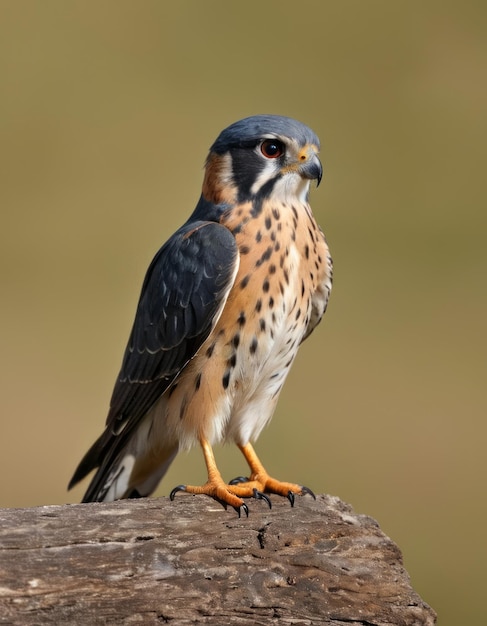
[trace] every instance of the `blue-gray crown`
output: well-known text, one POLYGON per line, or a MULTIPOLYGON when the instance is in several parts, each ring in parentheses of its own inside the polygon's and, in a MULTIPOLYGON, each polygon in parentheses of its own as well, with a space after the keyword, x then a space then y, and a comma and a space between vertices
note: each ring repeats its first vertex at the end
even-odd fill
POLYGON ((319 148, 319 140, 315 133, 307 126, 295 119, 283 116, 273 115, 257 115, 245 118, 234 123, 222 131, 212 146, 210 150, 218 154, 222 154, 235 147, 243 147, 258 141, 264 136, 269 134, 279 136, 283 136, 295 139, 300 145, 304 145, 308 143, 314 144, 319 148))

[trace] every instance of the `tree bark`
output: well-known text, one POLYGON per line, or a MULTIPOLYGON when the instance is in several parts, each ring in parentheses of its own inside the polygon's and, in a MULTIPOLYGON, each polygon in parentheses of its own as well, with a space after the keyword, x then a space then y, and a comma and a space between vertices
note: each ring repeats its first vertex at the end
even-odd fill
POLYGON ((172 503, 167 498, 120 501, 115 503, 55 506, 0 510, 0 623, 28 625, 49 624, 199 624, 230 625, 307 624, 387 626, 430 626, 436 624, 436 613, 412 590, 399 548, 384 534, 373 519, 356 513, 339 499, 330 496, 298 497, 293 509, 285 499, 273 497, 271 511, 264 501, 249 501, 250 516, 239 519, 233 510, 224 511, 219 504, 206 497, 179 494, 172 503))

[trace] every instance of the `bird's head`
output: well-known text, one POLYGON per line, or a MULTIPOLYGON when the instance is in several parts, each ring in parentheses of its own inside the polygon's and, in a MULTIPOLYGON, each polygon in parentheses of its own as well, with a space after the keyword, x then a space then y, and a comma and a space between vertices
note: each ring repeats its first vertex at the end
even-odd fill
POLYGON ((318 155, 320 145, 318 137, 309 127, 291 118, 273 115, 258 115, 243 119, 231 125, 221 133, 212 146, 207 159, 203 195, 206 199, 217 204, 263 200, 271 195, 286 200, 307 200, 310 181, 315 179, 319 185, 323 171, 318 155))

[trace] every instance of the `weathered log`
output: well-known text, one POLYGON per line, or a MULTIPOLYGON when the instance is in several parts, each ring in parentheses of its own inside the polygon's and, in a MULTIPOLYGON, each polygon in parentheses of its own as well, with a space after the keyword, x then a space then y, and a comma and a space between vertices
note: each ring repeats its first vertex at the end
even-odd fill
POLYGON ((224 511, 219 504, 208 498, 179 494, 173 503, 166 498, 122 501, 111 504, 87 504, 1 510, 0 515, 0 623, 29 625, 40 624, 206 624, 227 625, 308 624, 400 626, 433 625, 437 621, 434 611, 412 590, 398 547, 382 533, 374 519, 358 514, 337 498, 325 496, 298 498, 293 509, 286 500, 274 497, 271 511, 264 501, 249 501, 250 517, 239 519, 233 510, 224 511))

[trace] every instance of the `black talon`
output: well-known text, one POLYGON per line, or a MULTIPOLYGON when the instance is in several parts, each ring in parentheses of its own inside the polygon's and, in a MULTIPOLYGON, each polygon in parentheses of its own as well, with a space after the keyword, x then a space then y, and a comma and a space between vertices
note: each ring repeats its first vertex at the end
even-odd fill
POLYGON ((245 503, 241 503, 243 504, 239 507, 233 507, 237 513, 239 518, 241 517, 241 509, 243 509, 247 518, 249 515, 249 510, 246 504, 245 503))
POLYGON ((270 509, 272 508, 272 504, 270 499, 267 495, 260 491, 255 488, 253 490, 253 497, 256 499, 261 499, 265 501, 268 505, 270 509))
POLYGON ((241 476, 240 476, 233 479, 229 482, 229 485, 235 485, 237 484, 249 482, 249 478, 241 476))
POLYGON ((294 507, 295 497, 294 492, 293 492, 290 490, 287 495, 288 500, 290 501, 291 507, 294 507))
POLYGON ((315 500, 316 500, 316 497, 313 491, 307 487, 303 486, 301 488, 301 494, 304 495, 308 494, 309 495, 315 500))
POLYGON ((171 491, 169 496, 171 501, 173 501, 177 492, 186 490, 186 486, 184 485, 179 485, 174 488, 171 491))

